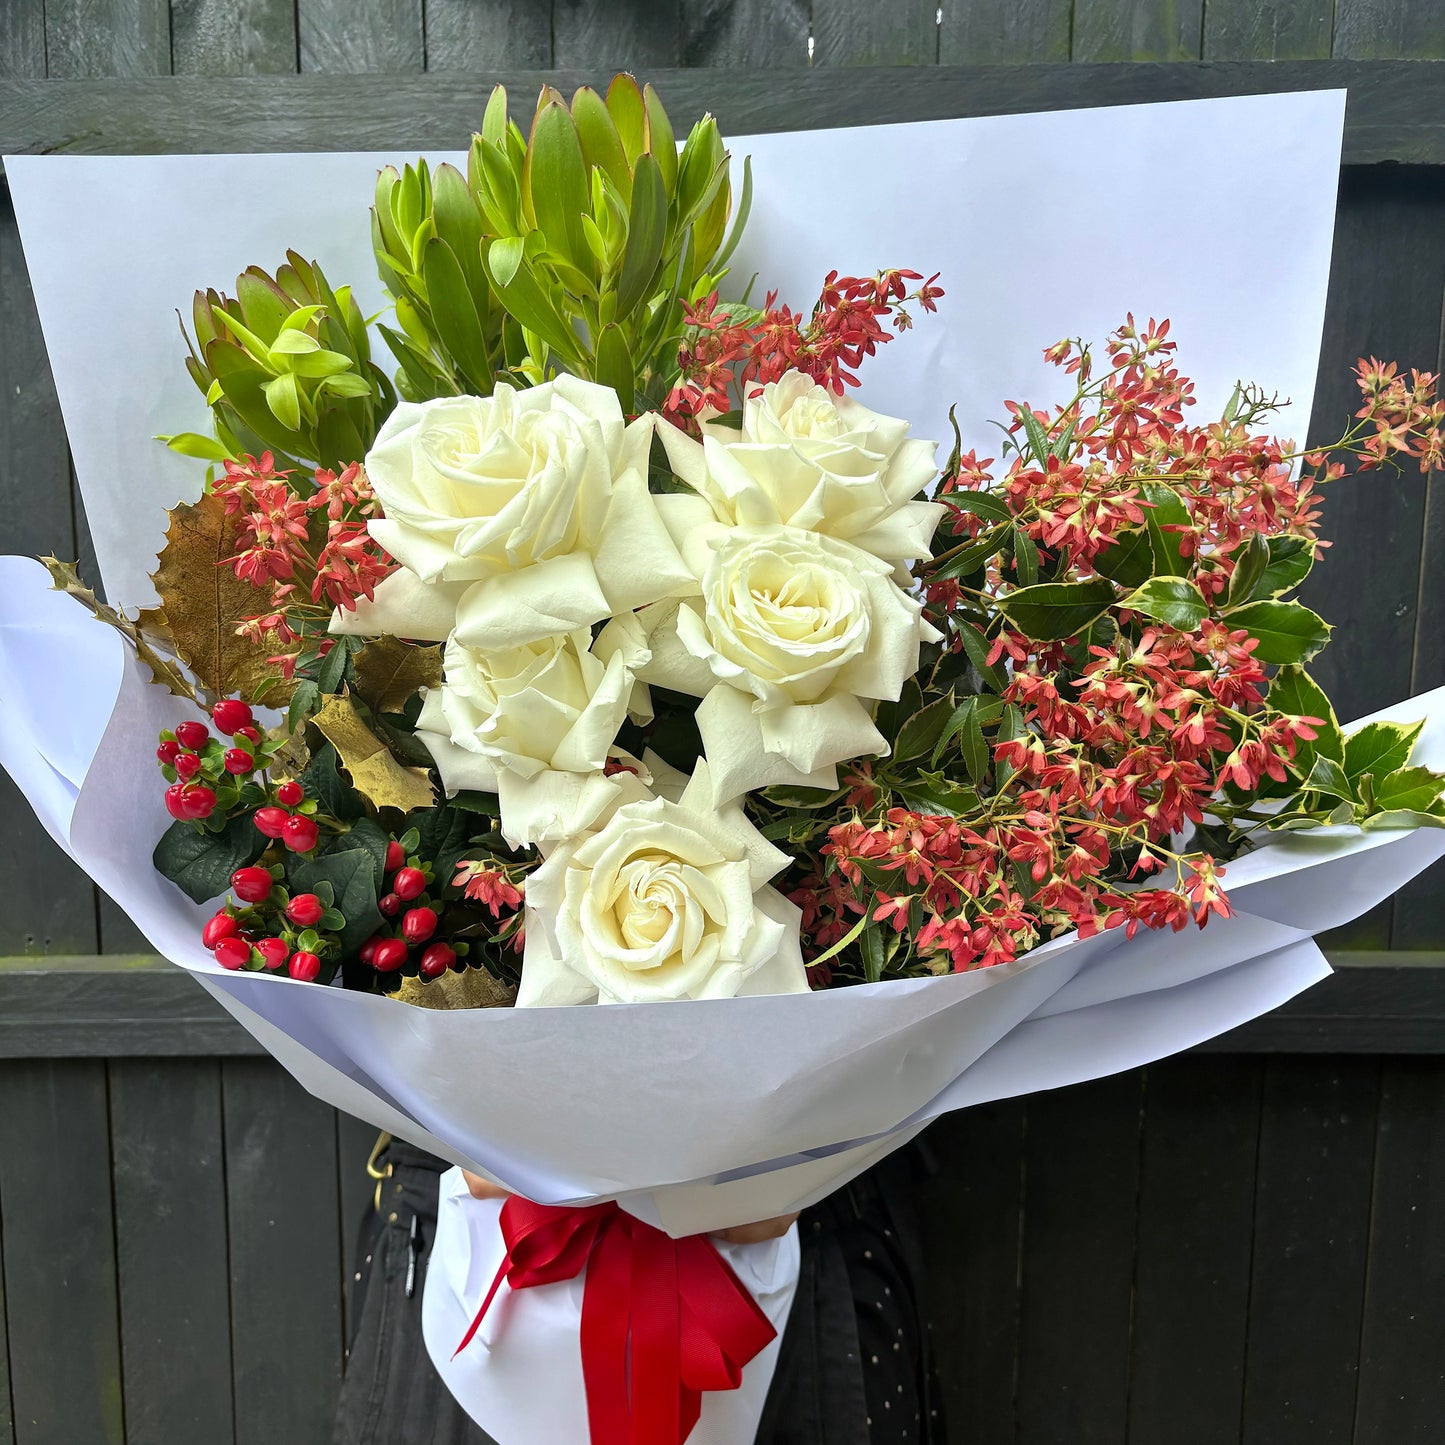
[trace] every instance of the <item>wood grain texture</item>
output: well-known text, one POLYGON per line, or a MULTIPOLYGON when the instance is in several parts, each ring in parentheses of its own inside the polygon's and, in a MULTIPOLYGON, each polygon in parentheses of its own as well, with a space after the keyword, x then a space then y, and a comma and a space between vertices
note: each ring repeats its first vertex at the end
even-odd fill
POLYGON ((1022 1313, 1017 1394, 1017 1445, 1117 1445, 1126 1430, 1129 1369, 1131 1296, 1138 1188, 1141 1074, 1133 1073, 1034 1096, 1028 1102, 1022 1262, 1022 1313))
POLYGON ((1275 1059, 1267 1064, 1259 1147, 1252 1279, 1241 1445, 1350 1445, 1353 1434, 1379 1083, 1379 1063, 1371 1060, 1334 1060, 1324 1069, 1313 1061, 1275 1059))
POLYGON ((343 1344, 339 1279, 342 1263, 334 1111, 304 1092, 274 1061, 229 1060, 221 1064, 229 1235, 236 1445, 276 1445, 279 1441, 316 1442, 328 1439, 341 1370, 343 1344))
POLYGON ((1330 56, 1334 0, 1277 0, 1265 6, 1251 0, 1208 0, 1205 6, 1202 56, 1207 60, 1304 60, 1330 56))
POLYGON ((1360 1380, 1355 1421, 1356 1442, 1436 1440, 1445 1416, 1445 1219, 1445 1068, 1437 1061, 1390 1061, 1383 1068, 1374 1179, 1368 1271, 1361 1338, 1360 1380))
POLYGON ((121 1061, 109 1065, 116 1246, 124 1359, 124 1392, 128 1443, 229 1445, 233 1442, 230 1315, 219 1064, 215 1061, 121 1061))
POLYGON ((301 71, 343 74, 397 74, 423 71, 425 52, 422 0, 295 0, 299 40, 299 63, 301 71))
POLYGON ((956 0, 943 6, 939 32, 939 57, 940 63, 970 65, 1069 61, 1071 50, 1073 0, 956 0))
POLYGON ((116 1281, 105 1066, 101 1061, 34 1062, 0 1065, 0 1088, 6 1104, 0 1112, 0 1211, 5 1227, 4 1265, 12 1398, 18 1445, 123 1445, 125 1437, 116 1281))
POLYGON ((1074 0, 1072 59, 1084 62, 1180 61, 1200 57, 1204 0, 1074 0))
POLYGON ((1168 1441, 1172 1445, 1212 1445, 1235 1437, 1242 1405, 1262 1073, 1262 1063, 1243 1060, 1222 1069, 1214 1059, 1174 1059, 1150 1067, 1145 1089, 1129 1411, 1129 1440, 1168 1441))
POLYGON ((46 56, 44 0, 7 0, 0 8, 0 77, 43 77, 46 73, 46 56))
MULTIPOLYGON (((637 72, 644 79, 658 80, 653 69, 681 64, 681 23, 679 5, 670 0, 553 0, 552 25, 554 63, 560 67, 591 67, 610 72, 621 69, 637 72)), ((680 111, 668 111, 681 130, 680 111)))
POLYGON ((682 0, 682 61, 685 66, 775 67, 808 65, 809 0, 682 0))
POLYGON ((174 73, 216 76, 291 73, 298 68, 297 18, 295 0, 171 0, 172 52, 174 73))
POLYGON ((1445 21, 1437 0, 1335 0, 1334 39, 1333 52, 1336 57, 1382 59, 1406 56, 1418 59, 1445 59, 1445 21))
POLYGON ((45 0, 45 12, 48 74, 53 77, 80 78, 164 76, 171 73, 170 13, 168 0, 45 0))
POLYGON ((551 6, 526 0, 424 0, 427 70, 481 70, 552 64, 551 6))
POLYGON ((855 0, 812 0, 812 23, 815 65, 878 66, 925 66, 935 64, 938 58, 937 0, 891 0, 886 4, 859 3, 855 0))

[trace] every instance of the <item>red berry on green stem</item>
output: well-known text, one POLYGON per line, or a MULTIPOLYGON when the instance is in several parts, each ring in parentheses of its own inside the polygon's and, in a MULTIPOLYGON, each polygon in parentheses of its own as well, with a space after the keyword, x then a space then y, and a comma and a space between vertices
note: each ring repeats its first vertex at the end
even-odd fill
POLYGON ((188 821, 189 817, 182 799, 185 788, 180 784, 174 784, 166 789, 164 796, 166 808, 172 817, 181 821, 188 821))
POLYGON ((237 748, 231 748, 224 753, 223 763, 225 770, 230 774, 239 776, 248 774, 254 769, 254 761, 251 755, 243 749, 237 748))
POLYGON ((294 780, 287 780, 279 785, 276 791, 276 795, 279 802, 289 807, 296 807, 305 800, 305 793, 302 785, 294 780))
POLYGON ((213 790, 203 785, 191 784, 184 788, 181 797, 181 803, 189 820, 198 821, 209 817, 215 808, 216 796, 213 790))
POLYGON ((409 901, 421 895, 426 889, 426 879, 421 870, 411 867, 405 867, 397 871, 392 881, 392 890, 402 901, 409 901))
POLYGON ((319 922, 325 910, 319 898, 313 893, 303 893, 293 897, 286 909, 286 916, 292 922, 301 927, 310 927, 319 922))
POLYGON ((233 736, 243 738, 255 745, 259 745, 261 738, 259 730, 250 724, 237 729, 233 736))
POLYGON ((195 751, 204 747, 210 736, 209 730, 201 722, 188 720, 178 725, 175 730, 176 738, 182 747, 195 751))
POLYGON ((407 946, 403 940, 396 938, 383 938, 377 944, 372 956, 372 965, 379 972, 391 972, 401 967, 407 956, 407 946))
POLYGON ((373 963, 375 952, 378 946, 383 940, 384 935, 372 935, 361 947, 359 951, 359 957, 362 962, 368 964, 373 963))
POLYGON ((198 755, 192 752, 184 751, 178 753, 172 764, 181 780, 188 781, 200 770, 201 760, 198 755))
POLYGON ((267 937, 257 941, 255 947, 262 956, 268 969, 276 969, 285 965, 291 949, 284 939, 277 937, 267 937))
POLYGON ((180 746, 174 739, 162 741, 156 749, 156 755, 159 762, 165 765, 173 765, 180 753, 180 746))
POLYGON ((257 810, 253 818, 256 828, 266 836, 275 839, 281 837, 286 823, 290 815, 281 807, 267 806, 257 810))
POLYGON ((205 925, 202 935, 203 945, 209 949, 214 949, 222 939, 234 936, 238 931, 238 924, 236 919, 226 912, 222 911, 213 916, 205 925))
POLYGON ((436 978, 449 969, 456 959, 455 951, 447 944, 439 942, 431 944, 424 952, 419 962, 419 971, 422 977, 429 979, 436 978))
POLYGON ((245 940, 237 936, 231 936, 221 940, 216 946, 213 952, 217 962, 224 968, 234 970, 242 968, 251 960, 251 945, 245 940))
POLYGON ((382 896, 378 901, 379 910, 386 918, 394 918, 402 909, 402 900, 394 893, 389 893, 382 896))
POLYGON ((319 834, 318 826, 311 818, 300 815, 291 815, 283 825, 282 840, 288 850, 299 853, 309 852, 316 847, 319 834))
POLYGON ((388 842, 385 861, 385 871, 389 874, 402 867, 405 863, 406 855, 402 846, 396 839, 388 842))
POLYGON ((253 714, 251 708, 239 699, 223 699, 216 703, 211 712, 212 719, 219 732, 228 736, 233 736, 243 727, 253 723, 253 714))
POLYGON ((265 868, 250 866, 236 870, 231 877, 231 889, 243 902, 255 904, 262 902, 269 896, 273 885, 271 875, 265 868))
POLYGON ((320 959, 312 952, 298 951, 291 956, 288 970, 291 978, 305 982, 315 981, 320 971, 320 959))
POLYGON ((418 907, 408 911, 403 918, 401 927, 403 938, 410 944, 419 944, 424 942, 435 933, 438 921, 436 912, 428 907, 418 907))

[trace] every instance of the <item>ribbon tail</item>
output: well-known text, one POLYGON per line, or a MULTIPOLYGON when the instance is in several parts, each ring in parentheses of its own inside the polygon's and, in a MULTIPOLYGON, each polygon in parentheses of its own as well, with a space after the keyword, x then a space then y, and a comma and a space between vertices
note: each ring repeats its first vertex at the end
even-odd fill
POLYGON ((481 1326, 502 1283, 512 1265, 510 1251, 504 1255, 490 1288, 480 1308, 452 1356, 453 1361, 469 1345, 481 1326))
POLYGON ((587 1265, 581 1316, 581 1356, 588 1410, 590 1436, 595 1445, 630 1445, 632 1436, 628 1389, 628 1343, 632 1313, 631 1240, 628 1227, 615 1218, 600 1230, 587 1265))
POLYGON ((681 1425, 685 1399, 690 1393, 681 1377, 681 1300, 679 1291, 678 1242, 656 1229, 648 1227, 633 1230, 631 1390, 632 1416, 632 1445, 682 1445, 687 1433, 681 1425))

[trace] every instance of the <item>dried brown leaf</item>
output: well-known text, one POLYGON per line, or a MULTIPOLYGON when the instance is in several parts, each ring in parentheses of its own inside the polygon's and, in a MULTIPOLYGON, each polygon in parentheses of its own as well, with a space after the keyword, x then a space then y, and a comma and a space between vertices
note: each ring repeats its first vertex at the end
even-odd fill
POLYGON ((392 754, 383 741, 373 733, 347 696, 329 695, 311 721, 335 748, 357 791, 375 806, 395 808, 404 813, 433 806, 435 800, 430 778, 425 770, 404 766, 392 754))
POLYGON ((422 689, 441 685, 443 671, 441 646, 409 643, 389 635, 367 641, 353 660, 356 681, 355 692, 375 713, 400 713, 410 698, 422 689))
POLYGON ((459 972, 451 970, 430 981, 417 977, 405 978, 394 997, 413 1006, 435 1009, 451 1009, 509 1007, 515 1003, 516 989, 497 979, 484 967, 469 967, 459 972))

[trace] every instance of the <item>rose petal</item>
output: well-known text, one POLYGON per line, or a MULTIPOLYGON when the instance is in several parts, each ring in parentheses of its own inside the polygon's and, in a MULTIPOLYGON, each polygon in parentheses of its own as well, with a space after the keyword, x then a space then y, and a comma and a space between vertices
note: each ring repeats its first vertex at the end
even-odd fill
POLYGON ((711 774, 714 801, 718 804, 763 787, 785 785, 834 790, 837 786, 836 768, 827 765, 809 773, 798 770, 780 755, 766 751, 759 722, 752 710, 752 699, 726 684, 719 684, 704 698, 697 711, 697 720, 711 774))
POLYGON ((355 609, 335 609, 329 625, 331 634, 370 636, 391 635, 419 641, 446 641, 455 626, 457 606, 468 584, 425 583, 403 567, 387 577, 376 587, 372 601, 360 598, 355 609))
POLYGON ((468 646, 494 650, 521 645, 590 625, 609 615, 610 608, 600 588, 592 562, 585 554, 576 553, 539 563, 522 570, 473 584, 464 594, 457 608, 455 631, 458 639, 468 646))

